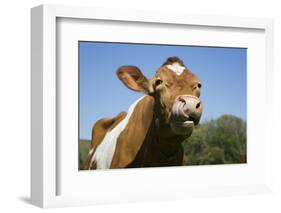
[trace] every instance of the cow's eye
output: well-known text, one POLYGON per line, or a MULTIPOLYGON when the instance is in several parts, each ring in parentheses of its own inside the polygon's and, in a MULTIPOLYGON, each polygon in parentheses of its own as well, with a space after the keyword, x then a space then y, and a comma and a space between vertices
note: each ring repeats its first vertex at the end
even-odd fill
POLYGON ((163 81, 160 79, 156 79, 155 84, 155 86, 157 86, 161 84, 162 84, 163 81))

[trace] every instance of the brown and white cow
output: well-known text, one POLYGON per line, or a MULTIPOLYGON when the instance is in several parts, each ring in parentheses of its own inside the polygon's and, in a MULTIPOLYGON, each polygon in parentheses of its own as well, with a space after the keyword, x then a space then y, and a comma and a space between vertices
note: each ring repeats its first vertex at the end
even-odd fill
POLYGON ((200 99, 199 100, 201 84, 199 80, 183 63, 178 57, 170 57, 166 61, 149 81, 136 66, 123 66, 118 69, 117 74, 120 80, 130 89, 139 92, 145 93, 146 95, 134 102, 127 112, 122 112, 113 118, 103 118, 96 122, 92 130, 92 138, 90 150, 86 162, 86 169, 99 169, 118 168, 141 167, 172 166, 182 165, 184 152, 183 151, 182 142, 191 135, 194 125, 198 124, 202 113, 202 105, 200 99))

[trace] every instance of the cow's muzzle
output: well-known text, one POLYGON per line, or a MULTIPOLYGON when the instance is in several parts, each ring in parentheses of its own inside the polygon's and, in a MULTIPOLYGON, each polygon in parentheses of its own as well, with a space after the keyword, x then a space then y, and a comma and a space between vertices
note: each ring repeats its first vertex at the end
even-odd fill
POLYGON ((199 98, 196 97, 191 95, 182 95, 177 98, 172 108, 171 117, 171 127, 173 131, 177 134, 187 135, 191 135, 194 125, 196 125, 199 123, 203 108, 202 109, 202 104, 199 98))

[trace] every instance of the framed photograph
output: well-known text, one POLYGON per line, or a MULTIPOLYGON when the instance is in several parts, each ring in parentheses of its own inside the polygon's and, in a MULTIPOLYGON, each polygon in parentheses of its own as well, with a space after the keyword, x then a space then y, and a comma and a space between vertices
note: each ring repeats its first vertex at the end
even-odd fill
POLYGON ((68 206, 123 202, 138 202, 148 200, 161 200, 205 196, 217 196, 249 194, 270 192, 271 173, 268 158, 271 137, 269 125, 272 116, 263 116, 265 109, 275 103, 271 94, 273 74, 273 21, 269 19, 205 16, 157 13, 142 11, 103 10, 95 8, 43 5, 31 9, 32 98, 31 199, 33 204, 42 207, 68 206))

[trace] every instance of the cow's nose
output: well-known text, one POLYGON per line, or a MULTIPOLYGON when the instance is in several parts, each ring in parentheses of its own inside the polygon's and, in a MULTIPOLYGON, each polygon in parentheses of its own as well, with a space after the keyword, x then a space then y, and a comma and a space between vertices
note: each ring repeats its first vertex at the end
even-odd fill
POLYGON ((178 97, 178 101, 184 102, 183 103, 183 112, 191 118, 196 123, 198 123, 200 119, 202 112, 202 104, 200 100, 200 99, 195 96, 189 95, 183 95, 178 97))

